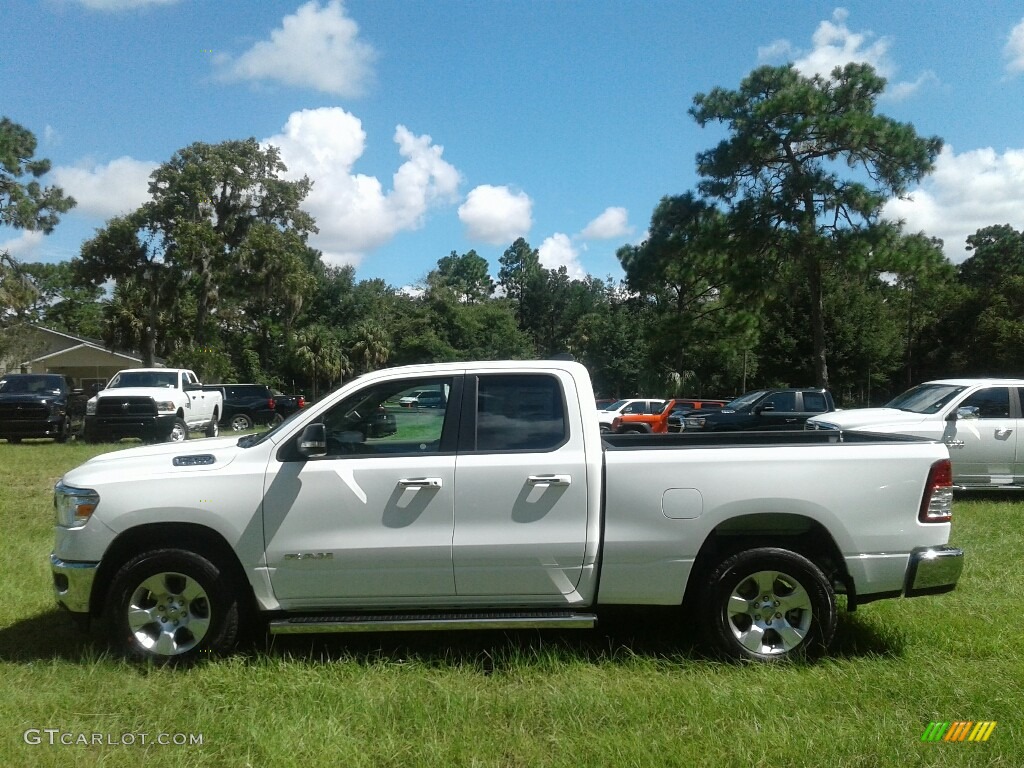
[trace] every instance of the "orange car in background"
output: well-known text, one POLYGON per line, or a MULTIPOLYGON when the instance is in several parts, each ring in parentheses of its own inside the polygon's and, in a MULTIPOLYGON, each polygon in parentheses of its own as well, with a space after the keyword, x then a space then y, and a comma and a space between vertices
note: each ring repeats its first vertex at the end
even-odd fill
POLYGON ((629 414, 618 416, 613 420, 611 431, 615 433, 632 433, 663 434, 668 432, 668 420, 673 411, 717 410, 722 408, 729 401, 717 399, 697 399, 681 398, 667 401, 663 410, 654 414, 629 414))

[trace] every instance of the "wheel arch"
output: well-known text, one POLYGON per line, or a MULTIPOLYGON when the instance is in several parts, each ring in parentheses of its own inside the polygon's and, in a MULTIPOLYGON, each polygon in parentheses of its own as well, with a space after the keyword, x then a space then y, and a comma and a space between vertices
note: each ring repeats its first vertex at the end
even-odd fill
POLYGON ((240 604, 246 611, 254 614, 257 609, 255 595, 237 555, 220 533, 206 526, 193 523, 169 522, 140 525, 123 532, 109 546, 103 556, 93 584, 90 600, 90 616, 100 617, 109 598, 109 591, 116 575, 123 565, 137 555, 149 550, 164 549, 178 549, 194 553, 204 557, 224 569, 231 579, 235 588, 239 590, 240 604))
POLYGON ((696 600, 705 578, 722 561, 744 550, 767 547, 774 547, 793 551, 805 557, 817 566, 833 586, 836 592, 847 595, 847 609, 851 611, 856 608, 856 590, 840 549, 828 529, 818 521, 801 514, 779 512, 740 515, 722 522, 709 533, 697 554, 687 585, 684 602, 696 600))

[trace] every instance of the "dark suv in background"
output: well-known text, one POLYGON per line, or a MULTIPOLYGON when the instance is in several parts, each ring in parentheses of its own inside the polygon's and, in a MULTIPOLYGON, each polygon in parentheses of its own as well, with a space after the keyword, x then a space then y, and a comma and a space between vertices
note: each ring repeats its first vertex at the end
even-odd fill
POLYGON ((243 431, 257 425, 267 425, 274 421, 277 414, 274 394, 268 386, 257 384, 219 384, 214 386, 223 391, 223 412, 219 421, 223 427, 236 431, 243 431))
POLYGON ((725 405, 721 410, 704 413, 696 412, 685 417, 685 430, 724 431, 757 430, 790 430, 803 429, 806 421, 812 416, 835 410, 833 399, 827 390, 812 388, 787 388, 783 389, 766 389, 749 392, 725 405))
POLYGON ((17 443, 23 438, 36 438, 49 437, 63 444, 72 434, 72 419, 74 415, 80 423, 84 414, 84 402, 80 397, 76 400, 69 382, 62 374, 22 374, 12 373, 0 376, 0 438, 4 438, 10 443, 17 443))

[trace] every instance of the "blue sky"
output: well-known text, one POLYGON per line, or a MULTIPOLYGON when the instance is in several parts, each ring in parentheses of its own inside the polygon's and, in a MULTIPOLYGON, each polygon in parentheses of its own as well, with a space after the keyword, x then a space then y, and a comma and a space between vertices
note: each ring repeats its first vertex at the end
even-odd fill
POLYGON ((545 266, 566 265, 571 274, 620 278, 616 248, 643 239, 651 212, 662 196, 696 189, 695 155, 722 138, 717 128, 700 129, 687 114, 693 95, 718 86, 734 88, 755 66, 793 61, 808 74, 851 60, 872 62, 890 81, 878 110, 947 142, 935 171, 908 200, 892 201, 885 211, 912 230, 943 238, 950 259, 962 261, 966 236, 991 223, 1024 228, 1024 7, 1018 2, 753 2, 470 0, 291 0, 7 0, 0 8, 5 38, 0 54, 1 113, 36 133, 38 154, 54 163, 46 182, 59 184, 80 202, 51 236, 0 230, 0 246, 25 261, 68 260, 108 217, 134 209, 145 200, 148 174, 184 145, 252 137, 280 146, 291 173, 310 175, 315 187, 306 205, 322 231, 311 241, 329 262, 355 264, 359 279, 379 277, 398 287, 416 285, 448 252, 474 249, 489 260, 495 277, 501 253, 520 235, 540 250, 545 266))

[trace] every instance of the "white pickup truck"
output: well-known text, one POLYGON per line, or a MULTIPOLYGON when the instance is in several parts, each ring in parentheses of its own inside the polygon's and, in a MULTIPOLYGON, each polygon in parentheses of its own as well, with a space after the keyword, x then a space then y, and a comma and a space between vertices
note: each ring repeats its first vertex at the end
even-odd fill
POLYGON ((565 361, 438 364, 388 369, 366 374, 262 434, 181 445, 146 446, 103 454, 68 472, 55 486, 55 544, 51 559, 56 600, 83 622, 100 617, 114 646, 133 658, 176 662, 232 648, 241 622, 262 618, 272 633, 531 627, 591 627, 604 605, 677 605, 705 630, 707 641, 728 657, 766 660, 822 652, 835 634, 837 592, 846 595, 848 609, 881 598, 929 594, 953 590, 962 568, 963 551, 947 546, 951 518, 950 463, 945 445, 911 438, 854 436, 847 442, 828 432, 600 436, 591 382, 582 365, 565 361), (400 398, 424 389, 442 394, 445 406, 434 409, 400 408, 400 398), (392 414, 395 430, 377 430, 374 424, 392 414))
POLYGON ((964 378, 930 381, 908 390, 881 408, 852 409, 824 414, 808 420, 807 427, 813 429, 868 431, 873 433, 910 435, 943 442, 948 448, 953 467, 953 481, 956 486, 974 490, 1024 490, 1024 398, 1024 379, 964 378))
POLYGON ((135 436, 150 442, 178 442, 188 439, 189 430, 202 430, 208 438, 219 435, 219 419, 223 409, 223 391, 215 387, 204 388, 193 371, 185 369, 141 368, 119 371, 104 388, 86 403, 84 438, 89 443, 135 436))

